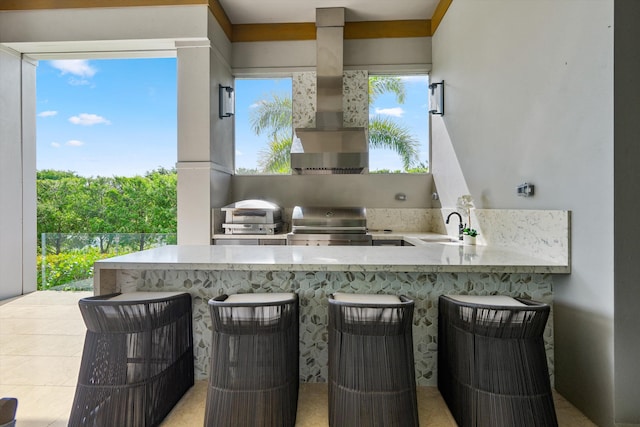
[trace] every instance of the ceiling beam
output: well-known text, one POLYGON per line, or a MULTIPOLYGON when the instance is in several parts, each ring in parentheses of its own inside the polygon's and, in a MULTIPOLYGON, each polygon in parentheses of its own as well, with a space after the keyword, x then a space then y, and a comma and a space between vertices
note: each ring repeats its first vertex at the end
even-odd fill
MULTIPOLYGON (((391 21, 345 22, 344 39, 351 39, 389 38, 410 37, 427 37, 431 36, 430 20, 398 20, 391 21)), ((281 41, 304 40, 316 40, 316 28, 315 23, 276 23, 274 24, 240 24, 232 25, 232 42, 281 41)))
POLYGON ((222 7, 218 0, 208 0, 209 8, 229 40, 232 40, 233 26, 226 13, 222 7))
POLYGON ((440 23, 444 17, 447 11, 453 0, 440 0, 439 4, 436 7, 432 16, 431 21, 431 35, 435 34, 436 31, 440 23))
POLYGON ((237 24, 233 25, 232 37, 229 39, 233 42, 279 41, 306 40, 315 40, 316 36, 316 30, 315 23, 278 23, 274 24, 237 24))
POLYGON ((356 22, 345 22, 344 39, 360 39, 383 38, 425 37, 431 36, 431 20, 396 20, 394 21, 378 21, 356 22))

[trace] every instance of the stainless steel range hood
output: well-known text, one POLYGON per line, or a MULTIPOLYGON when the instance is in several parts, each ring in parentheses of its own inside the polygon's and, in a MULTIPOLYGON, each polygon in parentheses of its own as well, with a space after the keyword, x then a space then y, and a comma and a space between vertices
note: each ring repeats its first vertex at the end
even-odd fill
POLYGON ((296 174, 307 174, 366 173, 368 169, 368 144, 365 129, 361 127, 345 128, 343 122, 343 62, 344 8, 316 8, 316 39, 317 59, 316 63, 317 85, 316 128, 296 128, 291 153, 291 167, 296 174))

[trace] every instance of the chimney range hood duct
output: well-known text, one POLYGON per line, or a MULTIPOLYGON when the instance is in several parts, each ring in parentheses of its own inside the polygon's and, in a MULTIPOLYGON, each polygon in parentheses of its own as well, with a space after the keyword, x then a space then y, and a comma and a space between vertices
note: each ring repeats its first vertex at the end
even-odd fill
POLYGON ((317 59, 316 63, 317 85, 316 128, 296 128, 291 151, 291 167, 295 174, 359 174, 368 172, 368 144, 365 129, 361 127, 345 128, 343 122, 343 56, 344 8, 316 8, 316 39, 317 59))

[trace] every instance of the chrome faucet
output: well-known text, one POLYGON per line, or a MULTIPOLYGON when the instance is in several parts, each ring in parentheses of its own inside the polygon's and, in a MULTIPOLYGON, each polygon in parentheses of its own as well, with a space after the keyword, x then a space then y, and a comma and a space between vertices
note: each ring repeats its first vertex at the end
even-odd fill
POLYGON ((459 219, 458 229, 459 235, 459 240, 463 240, 463 232, 464 226, 462 220, 463 222, 461 215, 457 212, 453 212, 448 215, 446 220, 446 224, 449 224, 450 218, 453 215, 457 215, 459 219))

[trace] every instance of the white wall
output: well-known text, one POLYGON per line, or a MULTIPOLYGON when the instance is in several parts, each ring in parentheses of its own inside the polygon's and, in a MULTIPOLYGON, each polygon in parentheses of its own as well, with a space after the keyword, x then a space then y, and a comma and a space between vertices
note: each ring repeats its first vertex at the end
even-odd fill
MULTIPOLYGON (((431 69, 431 37, 417 37, 413 38, 369 39, 344 40, 344 69, 354 70, 412 72, 425 73, 431 69)), ((268 72, 275 73, 290 73, 294 71, 315 71, 316 59, 316 44, 314 40, 309 41, 253 42, 233 43, 233 58, 232 65, 235 75, 248 76, 257 73, 268 72)))
POLYGON ((556 388, 600 426, 613 425, 613 127, 613 0, 454 0, 433 39, 433 81, 445 79, 445 116, 433 118, 433 165, 434 180, 444 207, 451 206, 459 195, 470 192, 479 208, 558 209, 572 210, 572 275, 554 278, 556 388), (531 198, 516 197, 516 186, 526 181, 536 185, 536 195, 531 198))
POLYGON ((0 299, 33 291, 36 287, 36 235, 35 186, 35 86, 35 64, 21 59, 20 54, 0 47, 0 184, 0 247, 0 299), (23 80, 33 84, 22 85, 23 80))
POLYGON ((329 205, 334 207, 363 206, 367 208, 395 208, 400 209, 432 207, 432 176, 428 174, 372 174, 338 175, 299 175, 295 176, 277 175, 272 176, 238 175, 233 177, 227 204, 237 200, 254 199, 263 199, 271 201, 282 207, 291 208, 298 205, 305 206, 324 206, 329 205), (398 194, 405 194, 406 200, 400 200, 396 198, 398 194))
MULTIPOLYGON (((98 42, 160 40, 172 41, 179 39, 186 40, 201 39, 207 37, 207 5, 202 5, 181 6, 128 7, 44 10, 5 12, 0 13, 0 43, 11 45, 15 43, 24 44, 61 43, 57 46, 65 51, 76 42, 95 42, 95 46, 101 46, 98 42)), ((117 43, 111 45, 117 48, 117 43)))
POLYGON ((0 50, 0 183, 0 206, 4 206, 0 211, 0 298, 4 298, 22 293, 22 266, 21 251, 15 250, 22 247, 21 221, 22 205, 21 153, 21 128, 15 125, 21 121, 21 108, 13 108, 14 105, 21 106, 20 88, 21 62, 19 55, 13 54, 0 50))

